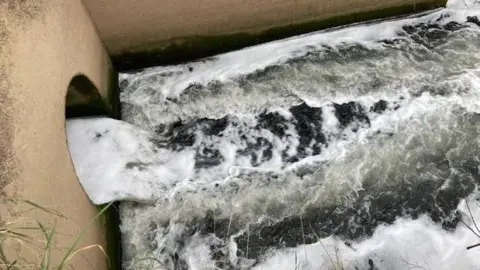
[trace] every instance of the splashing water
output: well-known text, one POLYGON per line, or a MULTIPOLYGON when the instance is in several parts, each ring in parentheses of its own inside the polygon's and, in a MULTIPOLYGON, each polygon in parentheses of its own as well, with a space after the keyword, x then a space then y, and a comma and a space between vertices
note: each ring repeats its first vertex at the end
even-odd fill
POLYGON ((420 16, 320 32, 266 44, 196 62, 174 66, 153 68, 120 75, 123 122, 104 118, 68 120, 67 126, 71 152, 79 179, 93 202, 99 204, 114 200, 125 200, 121 207, 125 269, 334 269, 480 269, 480 249, 465 249, 479 241, 475 220, 480 221, 479 163, 480 151, 480 11, 467 9, 452 1, 449 8, 420 16))

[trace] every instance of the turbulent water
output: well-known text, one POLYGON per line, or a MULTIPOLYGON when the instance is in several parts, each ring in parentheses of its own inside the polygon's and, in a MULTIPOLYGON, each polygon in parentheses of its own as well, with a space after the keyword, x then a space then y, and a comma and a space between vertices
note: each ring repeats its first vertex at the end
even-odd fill
POLYGON ((177 66, 159 67, 120 75, 123 122, 107 119, 77 119, 68 122, 70 150, 82 184, 95 204, 122 199, 121 212, 125 269, 474 269, 480 269, 480 248, 466 249, 480 241, 480 233, 474 220, 480 221, 480 51, 480 11, 464 9, 444 9, 436 12, 410 18, 359 25, 292 38, 177 66))

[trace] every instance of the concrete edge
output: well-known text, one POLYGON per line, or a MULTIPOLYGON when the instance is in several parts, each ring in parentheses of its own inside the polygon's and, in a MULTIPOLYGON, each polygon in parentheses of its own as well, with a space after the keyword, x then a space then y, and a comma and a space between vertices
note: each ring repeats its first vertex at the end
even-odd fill
POLYGON ((107 67, 108 73, 108 83, 105 95, 101 95, 98 89, 88 77, 81 73, 77 74, 72 78, 71 83, 75 89, 75 81, 81 78, 81 80, 88 80, 88 82, 79 82, 83 84, 83 88, 91 88, 88 92, 82 93, 75 93, 69 89, 67 94, 66 109, 66 118, 94 116, 106 116, 117 119, 120 119, 120 103, 118 81, 118 74, 110 60, 107 67))
POLYGON ((237 33, 223 35, 201 36, 190 36, 181 38, 176 41, 171 41, 166 47, 164 44, 148 46, 144 48, 139 48, 133 51, 111 56, 114 64, 119 71, 132 70, 155 66, 175 64, 212 56, 218 54, 236 50, 272 41, 339 26, 385 18, 418 13, 446 6, 446 0, 432 0, 431 2, 405 5, 383 9, 351 14, 338 16, 325 19, 309 21, 307 22, 275 27, 256 33, 241 32, 237 33))
MULTIPOLYGON (((106 224, 107 254, 110 259, 110 269, 115 270, 122 270, 122 253, 123 255, 120 226, 120 216, 119 212, 120 202, 114 202, 107 211, 105 218, 106 224)), ((108 63, 110 77, 107 95, 107 105, 110 109, 109 117, 119 120, 121 119, 121 112, 120 89, 118 81, 118 73, 110 59, 108 63)))
MULTIPOLYGON (((72 82, 77 77, 82 76, 87 79, 93 88, 93 92, 87 93, 92 97, 87 97, 86 102, 82 102, 76 103, 68 100, 68 92, 67 95, 66 110, 65 115, 66 119, 78 117, 103 116, 121 120, 120 99, 118 81, 118 74, 111 61, 108 61, 108 74, 109 78, 105 96, 101 96, 96 86, 92 83, 88 77, 83 74, 77 74, 72 78, 72 82)), ((107 248, 106 252, 109 259, 110 265, 109 269, 116 270, 122 269, 122 256, 121 239, 119 210, 119 202, 114 202, 105 212, 102 216, 106 230, 106 240, 107 248)), ((97 209, 99 212, 108 205, 99 205, 97 209)))

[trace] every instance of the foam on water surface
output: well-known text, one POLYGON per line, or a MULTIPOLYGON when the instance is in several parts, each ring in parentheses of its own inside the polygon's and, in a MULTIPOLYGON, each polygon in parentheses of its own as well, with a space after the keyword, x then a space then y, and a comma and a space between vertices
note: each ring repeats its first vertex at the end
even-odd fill
POLYGON ((480 8, 480 1, 476 0, 449 0, 447 3, 447 8, 460 9, 476 9, 480 8))
MULTIPOLYGON (((390 226, 379 225, 371 237, 360 242, 346 243, 340 239, 333 237, 322 239, 317 243, 300 246, 270 255, 266 261, 252 269, 266 270, 271 269, 287 270, 296 269, 337 269, 341 266, 345 269, 389 269, 393 270, 416 269, 436 269, 440 270, 457 269, 478 269, 480 262, 480 250, 469 250, 465 248, 475 243, 475 238, 472 232, 465 226, 461 226, 450 232, 444 230, 424 215, 417 219, 399 218, 390 226)), ((478 198, 472 196, 460 203, 459 208, 467 225, 474 229, 473 219, 480 220, 480 215, 478 198), (466 205, 476 210, 470 214, 466 205)))
POLYGON ((125 269, 277 269, 334 269, 338 260, 347 269, 476 269, 480 267, 478 250, 465 250, 478 239, 462 222, 474 227, 471 217, 479 219, 478 197, 480 148, 480 23, 477 10, 449 2, 449 8, 420 16, 355 26, 300 36, 177 66, 152 68, 120 76, 123 121, 99 118, 75 119, 67 122, 69 146, 79 179, 92 201, 99 204, 114 200, 126 200, 121 207, 125 269))
POLYGON ((79 179, 94 203, 100 204, 115 200, 153 201, 161 199, 169 200, 182 193, 213 189, 222 194, 226 192, 222 187, 247 181, 255 181, 255 177, 248 177, 248 174, 279 174, 291 172, 301 175, 329 160, 337 160, 348 157, 351 149, 363 144, 368 149, 377 147, 368 145, 373 138, 395 138, 399 136, 401 141, 424 130, 426 134, 439 131, 447 118, 437 119, 434 115, 450 115, 466 106, 471 111, 477 111, 478 92, 462 96, 437 97, 427 93, 412 100, 404 98, 390 105, 386 102, 331 104, 318 108, 310 107, 304 103, 291 107, 291 115, 275 113, 263 113, 258 116, 244 116, 240 119, 232 117, 218 120, 201 120, 177 131, 168 130, 157 133, 144 131, 125 122, 106 118, 70 120, 67 124, 69 135, 70 149, 79 179), (331 114, 327 125, 323 126, 322 112, 331 110, 331 114), (319 121, 312 118, 317 112, 319 121))
MULTIPOLYGON (((476 13, 470 10, 445 10, 425 16, 351 27, 338 30, 311 34, 254 47, 189 64, 167 67, 151 68, 138 73, 120 75, 120 81, 124 120, 146 129, 153 129, 161 123, 176 121, 180 119, 189 121, 191 117, 215 117, 220 118, 226 113, 234 114, 249 111, 261 111, 270 107, 280 107, 304 100, 312 104, 320 105, 334 100, 338 102, 348 102, 351 96, 370 98, 391 98, 394 89, 398 91, 411 86, 423 86, 416 81, 421 79, 427 85, 432 84, 438 79, 445 79, 455 74, 462 65, 477 65, 467 56, 470 50, 466 49, 459 54, 451 49, 455 44, 445 44, 445 52, 441 46, 436 46, 437 51, 430 54, 427 43, 445 42, 447 31, 457 28, 456 22, 463 23, 476 13), (431 64, 430 60, 443 62, 441 68, 431 64), (450 60, 458 57, 465 59, 465 63, 450 60), (421 61, 415 61, 429 53, 429 57, 421 61), (431 71, 431 76, 425 76, 426 69, 431 71), (444 26, 440 29, 432 28, 432 26, 444 26), (345 65, 347 58, 352 64, 345 65), (412 29, 406 26, 419 26, 412 29), (365 74, 371 79, 364 79, 365 74), (445 54, 443 58, 437 56, 445 54)), ((463 42, 462 46, 475 47, 479 44, 463 42)), ((457 38, 469 38, 458 34, 457 38)), ((454 39, 451 43, 459 41, 454 39)))
POLYGON ((345 239, 355 239, 370 235, 379 224, 394 222, 400 216, 417 217, 424 213, 447 229, 456 228, 458 221, 451 208, 463 197, 469 194, 479 182, 478 169, 479 137, 478 116, 471 115, 459 108, 439 109, 434 115, 417 116, 417 121, 407 122, 393 135, 387 134, 355 143, 341 151, 327 153, 331 160, 324 158, 303 166, 298 166, 289 172, 267 171, 245 169, 237 171, 232 180, 208 189, 204 188, 178 194, 174 201, 159 202, 154 206, 142 206, 126 204, 123 210, 126 242, 138 253, 131 258, 133 262, 140 256, 161 251, 157 256, 170 268, 177 264, 169 259, 179 255, 181 263, 192 267, 187 256, 190 241, 203 244, 216 259, 212 263, 225 260, 236 267, 251 266, 261 262, 269 250, 281 249, 315 241, 315 233, 321 235, 337 235, 345 239), (240 260, 229 259, 228 243, 235 243, 240 260), (145 238, 145 231, 150 231, 151 238, 145 238), (226 242, 229 234, 237 236, 226 242))
POLYGON ((173 184, 193 176, 193 165, 192 161, 194 153, 190 151, 176 152, 163 148, 154 147, 153 135, 125 122, 106 118, 70 119, 67 124, 69 146, 76 171, 82 185, 92 201, 96 204, 102 204, 117 200, 152 201, 155 194, 165 190, 173 184))

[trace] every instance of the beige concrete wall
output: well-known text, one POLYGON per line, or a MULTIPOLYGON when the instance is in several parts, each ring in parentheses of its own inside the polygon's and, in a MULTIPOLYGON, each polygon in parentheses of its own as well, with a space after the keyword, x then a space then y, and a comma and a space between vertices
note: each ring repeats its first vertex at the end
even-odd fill
POLYGON ((435 3, 445 4, 447 0, 260 0, 143 0, 139 1, 123 0, 84 0, 89 9, 110 54, 117 55, 125 52, 136 51, 184 37, 196 35, 218 35, 245 31, 250 32, 260 31, 276 26, 281 26, 360 12, 364 12, 407 5, 418 5, 424 3, 435 3))
MULTIPOLYGON (((102 95, 106 97, 112 73, 110 60, 85 7, 81 0, 31 0, 27 1, 3 0, 0 4, 0 185, 0 222, 6 222, 23 218, 29 218, 40 221, 47 227, 55 227, 52 263, 57 262, 63 252, 63 248, 72 244, 75 238, 97 212, 96 208, 89 200, 77 180, 67 147, 65 128, 65 97, 70 81, 76 74, 83 73, 93 82, 102 95), (51 208, 64 214, 67 218, 59 218, 38 209, 26 212, 30 207, 23 203, 6 204, 6 198, 17 200, 28 200, 45 207, 51 208)), ((76 269, 106 269, 106 259, 98 249, 93 248, 83 252, 72 261, 76 269)), ((94 223, 78 247, 98 244, 105 248, 106 242, 104 220, 94 223)), ((35 263, 43 249, 28 249, 31 245, 11 241, 6 251, 12 255, 25 258, 35 263)), ((43 240, 40 233, 32 233, 39 240, 43 240)), ((40 246, 45 243, 34 241, 33 245, 40 246)), ((30 222, 24 221, 32 226, 37 224, 30 222)))

